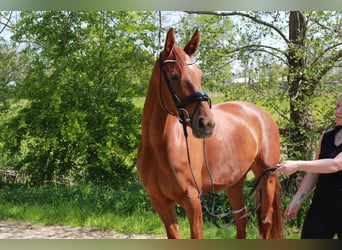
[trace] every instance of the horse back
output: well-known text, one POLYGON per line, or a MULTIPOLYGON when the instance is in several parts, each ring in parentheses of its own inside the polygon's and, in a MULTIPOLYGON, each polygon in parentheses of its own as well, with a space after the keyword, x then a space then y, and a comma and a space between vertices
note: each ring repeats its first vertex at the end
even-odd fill
POLYGON ((214 105, 213 110, 217 122, 222 124, 229 123, 235 125, 233 126, 230 125, 228 131, 226 124, 223 128, 228 132, 238 133, 241 140, 243 139, 243 133, 247 133, 254 137, 258 145, 259 150, 266 148, 270 149, 272 144, 275 148, 274 153, 280 150, 280 140, 278 127, 274 119, 267 111, 260 107, 252 103, 241 101, 234 101, 230 102, 227 102, 216 105, 214 105))

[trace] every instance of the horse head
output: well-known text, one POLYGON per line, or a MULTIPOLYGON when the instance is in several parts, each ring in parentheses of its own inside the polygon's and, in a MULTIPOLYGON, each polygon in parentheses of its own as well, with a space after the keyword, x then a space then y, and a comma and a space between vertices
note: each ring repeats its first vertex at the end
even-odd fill
POLYGON ((160 82, 161 86, 167 86, 168 92, 167 94, 164 90, 164 94, 161 98, 165 109, 171 113, 176 114, 180 122, 185 126, 191 126, 194 136, 198 138, 205 138, 212 135, 215 125, 213 114, 211 111, 211 101, 209 97, 202 89, 202 70, 191 60, 191 56, 198 50, 200 39, 200 32, 196 30, 191 39, 183 49, 175 44, 175 36, 174 31, 172 28, 168 31, 163 51, 160 54, 159 60, 160 74, 160 82))

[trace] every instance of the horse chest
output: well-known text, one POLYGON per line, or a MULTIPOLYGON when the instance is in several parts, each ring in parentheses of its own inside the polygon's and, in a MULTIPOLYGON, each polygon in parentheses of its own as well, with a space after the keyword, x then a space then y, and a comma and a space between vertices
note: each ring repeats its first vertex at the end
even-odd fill
POLYGON ((190 169, 190 164, 193 168, 193 173, 199 181, 201 177, 200 175, 203 162, 203 158, 202 154, 195 154, 195 151, 198 151, 196 145, 189 143, 191 148, 189 152, 190 156, 190 163, 187 156, 187 150, 185 146, 185 141, 179 140, 173 140, 173 142, 169 141, 168 143, 156 143, 153 148, 155 149, 153 154, 149 153, 145 156, 149 158, 150 165, 145 167, 150 169, 148 179, 156 185, 161 187, 161 190, 168 196, 172 196, 176 193, 183 193, 187 188, 189 183, 193 182, 192 173, 190 169))

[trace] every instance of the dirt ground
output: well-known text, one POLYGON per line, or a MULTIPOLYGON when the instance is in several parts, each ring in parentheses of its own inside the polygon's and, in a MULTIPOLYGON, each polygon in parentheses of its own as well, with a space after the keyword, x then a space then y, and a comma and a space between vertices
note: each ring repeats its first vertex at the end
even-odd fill
POLYGON ((32 224, 15 222, 5 221, 0 220, 0 239, 160 239, 167 238, 162 236, 158 237, 149 235, 133 234, 125 234, 114 231, 103 231, 97 228, 83 227, 57 226, 49 226, 32 224))

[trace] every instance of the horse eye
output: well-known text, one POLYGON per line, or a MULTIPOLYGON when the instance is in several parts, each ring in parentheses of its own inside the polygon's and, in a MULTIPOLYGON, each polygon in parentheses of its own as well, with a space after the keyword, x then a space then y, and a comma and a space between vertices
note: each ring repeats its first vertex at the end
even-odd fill
POLYGON ((170 74, 170 79, 176 81, 180 80, 179 79, 179 77, 175 74, 170 74))

